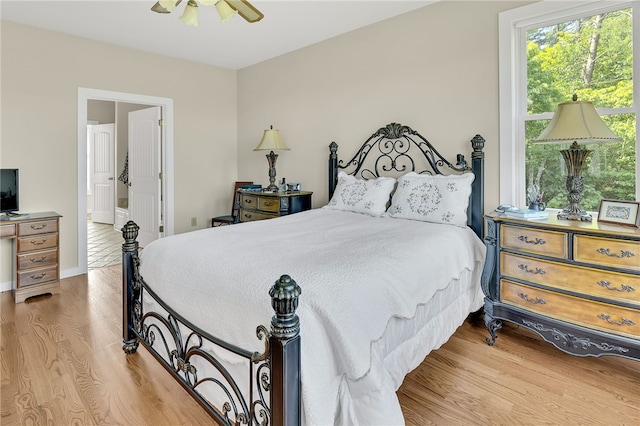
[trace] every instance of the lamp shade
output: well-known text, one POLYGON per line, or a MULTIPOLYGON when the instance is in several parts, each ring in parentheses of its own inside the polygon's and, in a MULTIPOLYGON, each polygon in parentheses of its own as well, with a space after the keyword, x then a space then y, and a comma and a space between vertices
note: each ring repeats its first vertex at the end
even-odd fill
POLYGON ((228 3, 224 0, 219 0, 214 4, 220 17, 222 23, 226 22, 239 12, 230 7, 228 3))
POLYGON ((540 143, 546 143, 579 142, 583 144, 621 141, 621 139, 610 130, 600 117, 591 101, 579 101, 575 100, 559 104, 549 124, 538 138, 533 142, 540 143))
POLYGON ((283 141, 281 137, 278 129, 274 129, 272 128, 265 130, 261 141, 254 151, 267 150, 290 150, 287 146, 283 141))
POLYGON ((180 19, 183 22, 188 25, 198 27, 199 25, 198 10, 198 6, 195 0, 189 0, 180 19))

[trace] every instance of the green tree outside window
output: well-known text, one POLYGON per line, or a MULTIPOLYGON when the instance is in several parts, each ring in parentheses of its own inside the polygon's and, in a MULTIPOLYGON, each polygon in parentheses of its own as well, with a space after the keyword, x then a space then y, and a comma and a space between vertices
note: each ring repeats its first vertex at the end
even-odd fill
POLYGON ((613 109, 613 113, 603 116, 604 123, 624 141, 617 143, 586 145, 593 152, 588 167, 582 175, 585 185, 581 207, 590 211, 597 211, 601 199, 635 200, 636 188, 636 148, 635 115, 618 109, 632 107, 633 76, 632 63, 632 9, 624 9, 531 30, 527 34, 527 111, 530 117, 525 124, 527 185, 532 178, 538 179, 547 207, 564 209, 567 204, 565 181, 566 172, 564 162, 559 151, 569 145, 544 145, 532 143, 543 131, 549 121, 535 118, 537 114, 554 111, 558 103, 571 100, 572 95, 576 94, 580 100, 592 101, 596 108, 613 109))

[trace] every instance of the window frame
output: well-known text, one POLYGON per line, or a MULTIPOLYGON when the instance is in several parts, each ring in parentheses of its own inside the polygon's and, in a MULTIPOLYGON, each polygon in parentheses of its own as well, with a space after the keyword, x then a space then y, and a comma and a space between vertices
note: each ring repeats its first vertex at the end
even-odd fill
MULTIPOLYGON (((640 1, 618 1, 602 0, 562 2, 546 0, 499 13, 499 138, 500 142, 499 155, 500 174, 499 183, 499 204, 507 203, 522 206, 526 199, 525 146, 525 121, 533 119, 552 119, 553 112, 528 116, 526 107, 527 95, 527 68, 526 41, 527 31, 534 28, 608 11, 631 7, 635 10, 632 28, 634 34, 640 34, 640 1)), ((640 43, 633 43, 633 104, 632 108, 598 109, 599 114, 604 115, 626 113, 634 113, 636 118, 636 202, 640 199, 640 43)))

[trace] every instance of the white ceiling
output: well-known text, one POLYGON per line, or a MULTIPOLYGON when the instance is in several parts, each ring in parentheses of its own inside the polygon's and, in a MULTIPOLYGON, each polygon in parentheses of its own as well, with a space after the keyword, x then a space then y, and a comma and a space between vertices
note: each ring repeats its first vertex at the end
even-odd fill
POLYGON ((172 14, 158 14, 149 10, 156 0, 64 1, 0 0, 0 15, 2 20, 6 20, 182 59, 233 69, 240 69, 376 22, 426 6, 434 0, 250 0, 265 16, 258 23, 248 23, 238 15, 222 25, 214 7, 199 7, 200 27, 190 27, 178 20, 187 1, 183 1, 172 14))

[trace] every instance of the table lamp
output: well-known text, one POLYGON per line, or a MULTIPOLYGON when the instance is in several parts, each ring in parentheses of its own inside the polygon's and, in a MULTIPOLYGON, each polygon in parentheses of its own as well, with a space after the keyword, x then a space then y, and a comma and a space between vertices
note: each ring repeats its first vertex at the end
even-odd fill
POLYGON ((568 207, 558 213, 558 219, 591 221, 592 217, 580 207, 583 189, 582 170, 592 152, 577 143, 586 144, 616 142, 622 140, 612 132, 601 119, 592 103, 588 101, 579 101, 574 93, 572 101, 559 104, 549 124, 534 143, 562 143, 573 142, 569 148, 560 151, 566 164, 567 169, 566 188, 568 192, 568 207))
POLYGON ((270 129, 265 130, 261 141, 254 151, 268 150, 270 153, 266 155, 269 165, 269 178, 270 184, 264 191, 278 192, 278 187, 275 183, 276 177, 276 170, 275 166, 278 155, 274 153, 274 150, 290 150, 282 140, 278 129, 273 129, 273 126, 270 126, 270 129))

